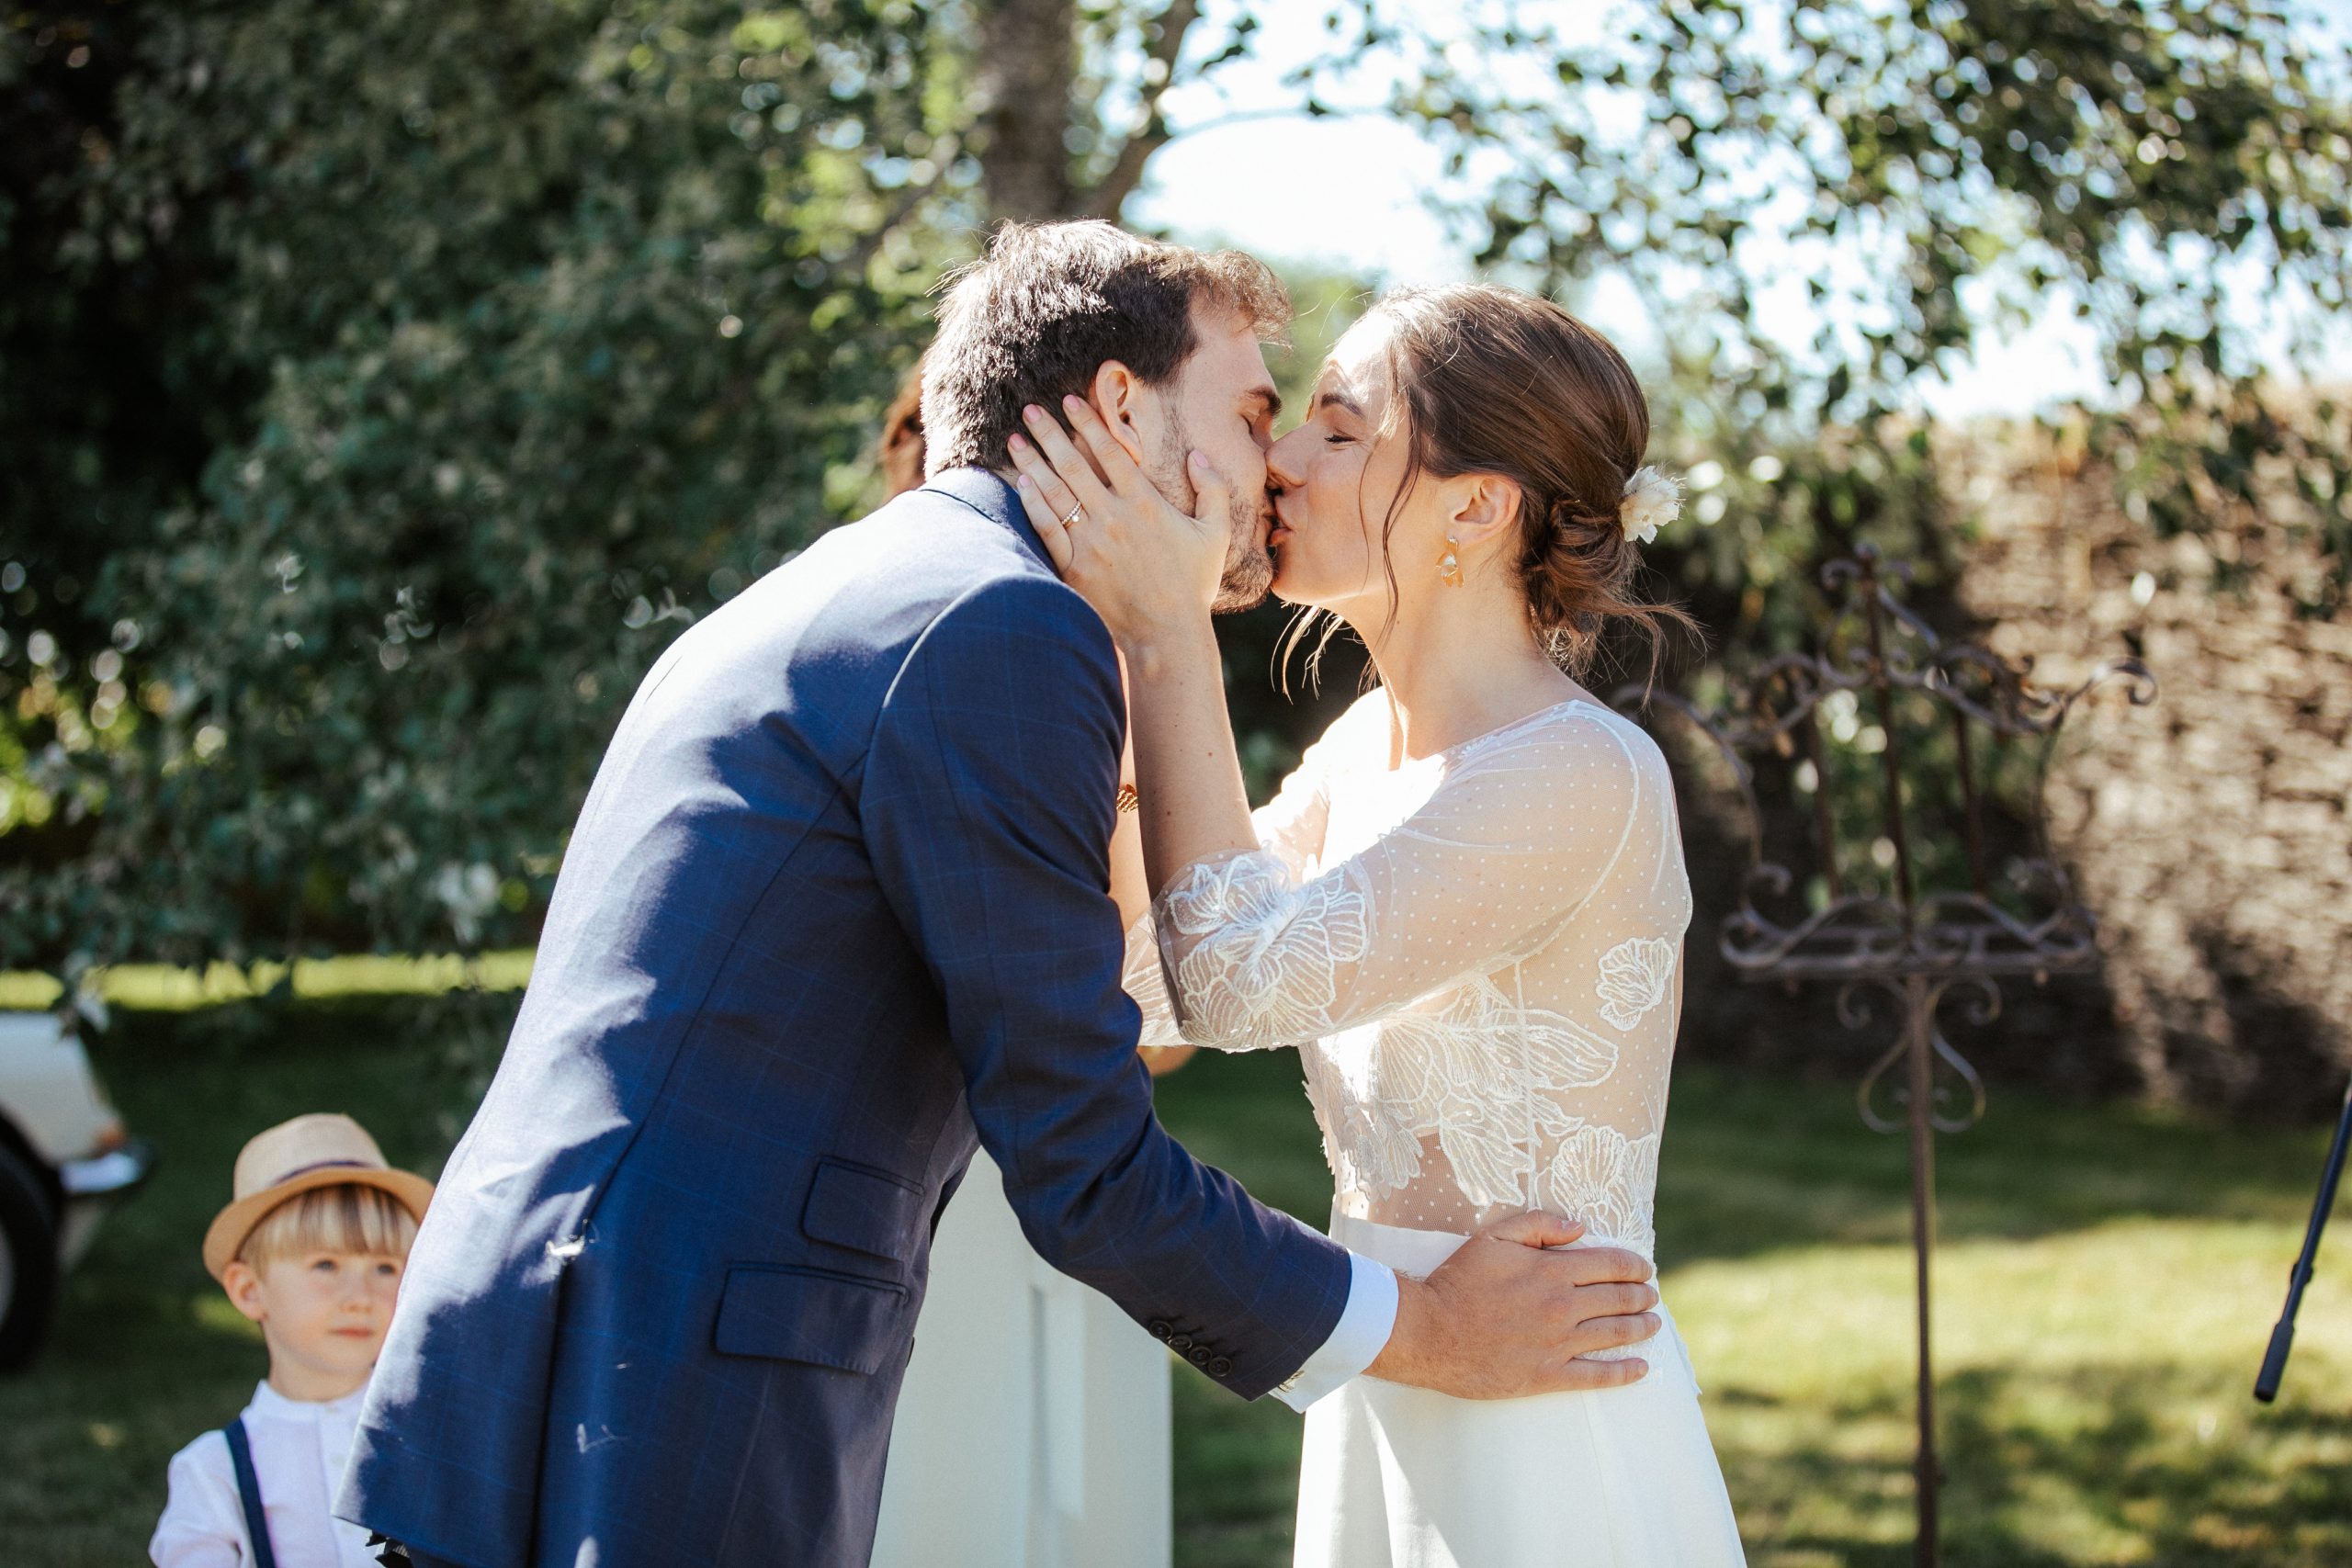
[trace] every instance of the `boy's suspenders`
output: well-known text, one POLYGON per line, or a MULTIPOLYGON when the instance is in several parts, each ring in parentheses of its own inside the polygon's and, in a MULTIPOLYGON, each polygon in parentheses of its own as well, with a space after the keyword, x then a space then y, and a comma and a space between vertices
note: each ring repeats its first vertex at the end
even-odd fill
POLYGON ((228 1443, 255 1568, 277 1568, 248 1438, 242 1416, 222 1429, 228 1443))

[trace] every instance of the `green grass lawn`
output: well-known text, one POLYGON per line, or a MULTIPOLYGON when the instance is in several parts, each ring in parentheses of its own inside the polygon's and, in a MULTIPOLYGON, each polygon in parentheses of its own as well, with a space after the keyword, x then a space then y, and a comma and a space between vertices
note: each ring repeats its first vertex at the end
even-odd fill
MULTIPOLYGON (((2324 1252, 2280 1404, 2261 1408, 2248 1394, 2301 1235, 2328 1130, 2229 1129, 2123 1108, 2064 1105, 1996 1085, 1985 1123, 1939 1144, 1941 1236, 1936 1284, 1947 1562, 1995 1568, 2107 1564, 2352 1564, 2352 1294, 2324 1252)), ((1800 1085, 1690 1068, 1677 1074, 1657 1199, 1662 1289, 1691 1346, 1712 1430, 1756 1568, 1892 1567, 1911 1562, 1912 1307, 1906 1169, 1902 1142, 1864 1131, 1844 1084, 1800 1085)), ((1195 1568, 1286 1563, 1297 1422, 1279 1407, 1240 1406, 1196 1378, 1178 1380, 1179 1561, 1195 1568)), ((1162 1086, 1164 1119, 1197 1151, 1302 1215, 1327 1213, 1329 1186, 1293 1065, 1273 1055, 1207 1061, 1162 1086)))
MULTIPOLYGON (((1947 1562, 1996 1568, 2097 1563, 2310 1565, 2352 1563, 2352 1292, 2342 1284, 2352 1222, 2323 1263, 2280 1404, 2265 1410, 2247 1396, 2324 1147, 2325 1129, 2228 1129, 2123 1109, 2060 1105, 1996 1084, 1987 1122, 1940 1145, 1943 1235, 1937 1291, 1947 1471, 1947 1562)), ((196 1248, 244 1136, 298 1111, 345 1109, 370 1125, 395 1161, 433 1172, 470 1108, 493 1006, 390 995, 396 979, 356 969, 342 989, 315 975, 288 1000, 122 1013, 96 1053, 125 1116, 162 1156, 154 1182, 115 1213, 68 1288, 54 1344, 34 1370, 0 1385, 0 1562, 60 1568, 141 1562, 172 1450, 235 1413, 263 1365, 257 1339, 203 1275, 196 1248)), ((1846 1089, 1692 1070, 1678 1077, 1659 1197, 1664 1289, 1691 1342, 1714 1436, 1758 1568, 1909 1562, 1909 1280, 1902 1147, 1859 1126, 1846 1089)), ((1243 1405, 1182 1371, 1176 1381, 1178 1562, 1189 1568, 1286 1563, 1297 1418, 1275 1404, 1243 1405)), ((1269 1055, 1196 1061, 1160 1088, 1170 1127, 1271 1201, 1319 1220, 1329 1190, 1293 1060, 1269 1055)))

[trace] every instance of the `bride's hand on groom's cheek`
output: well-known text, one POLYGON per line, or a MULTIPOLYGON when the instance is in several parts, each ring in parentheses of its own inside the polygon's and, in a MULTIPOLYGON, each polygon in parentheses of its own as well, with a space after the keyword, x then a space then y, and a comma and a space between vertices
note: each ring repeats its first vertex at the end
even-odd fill
POLYGON ((1370 1374, 1465 1398, 1502 1398, 1623 1385, 1638 1381, 1647 1369, 1642 1359, 1586 1360, 1592 1352, 1639 1343, 1659 1331, 1652 1267, 1637 1254, 1617 1247, 1569 1247, 1585 1227, 1535 1210, 1483 1228, 1421 1282, 1400 1279, 1397 1326, 1370 1374))
POLYGON ((1230 528, 1230 488, 1200 453, 1190 454, 1188 476, 1195 492, 1198 516, 1188 515, 1167 499, 1089 405, 1073 398, 1064 408, 1076 439, 1041 408, 1024 411, 1030 436, 1014 435, 1008 446, 1023 506, 1057 570, 1095 607, 1122 645, 1204 620, 1222 577, 1230 528))

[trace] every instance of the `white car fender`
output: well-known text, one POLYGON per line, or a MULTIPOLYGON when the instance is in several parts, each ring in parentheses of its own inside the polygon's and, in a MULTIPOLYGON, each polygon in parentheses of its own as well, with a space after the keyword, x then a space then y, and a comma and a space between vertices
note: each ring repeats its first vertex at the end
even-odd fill
POLYGON ((80 1039, 56 1013, 45 1012, 0 1012, 0 1110, 40 1158, 54 1168, 104 1153, 121 1142, 120 1120, 105 1099, 80 1039))

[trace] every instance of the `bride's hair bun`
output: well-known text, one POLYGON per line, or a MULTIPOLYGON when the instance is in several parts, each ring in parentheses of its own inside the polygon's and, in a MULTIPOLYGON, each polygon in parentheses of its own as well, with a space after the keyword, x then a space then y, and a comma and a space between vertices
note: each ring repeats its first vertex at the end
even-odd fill
POLYGON ((1409 416, 1409 468, 1441 478, 1488 472, 1511 479, 1521 491, 1519 574, 1532 624, 1555 659, 1573 673, 1587 669, 1602 634, 1612 622, 1639 626, 1657 650, 1659 634, 1670 623, 1697 635, 1697 626, 1678 605, 1644 599, 1633 588, 1640 559, 1635 536, 1646 541, 1679 511, 1679 484, 1640 462, 1649 439, 1649 414, 1640 387, 1623 356, 1600 333, 1549 300, 1498 286, 1475 284, 1395 292, 1375 307, 1391 321, 1390 368, 1409 416))

